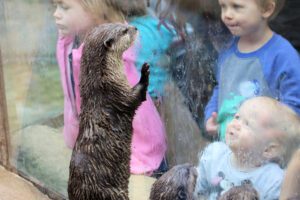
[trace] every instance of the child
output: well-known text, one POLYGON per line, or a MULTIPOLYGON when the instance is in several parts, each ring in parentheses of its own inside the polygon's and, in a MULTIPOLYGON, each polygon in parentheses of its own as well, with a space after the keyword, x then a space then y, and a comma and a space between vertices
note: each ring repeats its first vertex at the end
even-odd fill
MULTIPOLYGON (((129 17, 130 24, 138 28, 139 32, 139 39, 136 45, 137 47, 138 57, 136 60, 136 66, 140 72, 141 66, 145 61, 149 63, 151 67, 151 74, 148 89, 150 95, 153 99, 158 101, 163 96, 165 83, 170 78, 168 77, 167 64, 168 58, 166 52, 170 45, 175 34, 175 33, 169 30, 164 26, 159 26, 159 20, 155 17, 151 15, 148 9, 144 14, 139 16, 134 13, 130 13, 133 15, 129 17)), ((143 0, 139 0, 143 2, 143 0)))
MULTIPOLYGON (((80 113, 79 75, 80 69, 80 60, 82 53, 82 49, 84 45, 84 39, 87 33, 95 26, 108 22, 121 22, 125 23, 124 16, 126 13, 125 7, 121 5, 122 1, 108 0, 55 0, 56 10, 54 14, 55 20, 58 28, 59 36, 57 47, 57 57, 60 70, 62 84, 64 95, 64 136, 65 142, 68 147, 73 148, 79 131, 78 122, 78 117, 80 113)), ((133 132, 131 161, 130 165, 131 169, 131 173, 138 174, 146 174, 150 175, 153 171, 157 169, 162 161, 166 149, 165 132, 164 127, 155 106, 148 95, 147 99, 139 108, 136 113, 133 123, 133 132)), ((136 84, 139 78, 133 62, 135 57, 134 50, 131 48, 123 54, 125 73, 129 82, 132 86, 136 84)))
POLYGON ((139 39, 135 43, 136 50, 137 56, 135 60, 135 64, 139 72, 141 69, 141 65, 145 62, 149 63, 151 67, 151 74, 148 89, 149 94, 156 103, 160 103, 159 101, 163 95, 165 83, 169 79, 168 74, 167 65, 169 60, 166 52, 175 34, 175 33, 168 29, 164 26, 159 26, 159 21, 153 12, 153 11, 146 7, 146 2, 143 0, 128 0, 127 5, 129 10, 127 15, 129 23, 134 26, 139 30, 139 39))
POLYGON ((255 96, 269 96, 275 98, 291 107, 296 113, 300 114, 300 60, 297 52, 288 41, 271 30, 268 24, 269 20, 276 16, 283 4, 283 0, 218 0, 221 7, 221 18, 231 33, 235 36, 229 49, 226 50, 220 54, 218 62, 218 72, 216 76, 219 84, 214 88, 213 94, 205 110, 206 129, 208 134, 216 136, 218 131, 220 140, 224 142, 227 123, 231 120, 236 112, 238 104, 248 98, 255 96))
POLYGON ((258 192, 260 199, 278 199, 283 178, 284 172, 280 167, 280 165, 284 166, 290 158, 293 151, 299 146, 299 119, 296 113, 286 106, 274 99, 267 97, 255 97, 244 102, 239 109, 234 118, 228 125, 226 132, 226 144, 222 142, 215 142, 208 146, 204 151, 199 163, 198 170, 198 176, 195 195, 207 195, 211 199, 215 199, 234 186, 240 186, 244 182, 251 183, 255 190, 258 192))

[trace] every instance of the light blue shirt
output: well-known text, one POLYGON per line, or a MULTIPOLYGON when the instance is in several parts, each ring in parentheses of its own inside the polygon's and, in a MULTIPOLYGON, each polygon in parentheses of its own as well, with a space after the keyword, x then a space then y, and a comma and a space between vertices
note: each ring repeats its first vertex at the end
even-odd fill
POLYGON ((208 197, 209 200, 216 200, 218 196, 222 194, 228 190, 232 187, 241 185, 243 181, 247 180, 251 181, 252 185, 257 191, 259 195, 259 199, 264 200, 270 200, 279 199, 281 185, 283 180, 284 172, 277 164, 273 163, 268 163, 252 170, 247 172, 236 169, 230 162, 231 158, 232 152, 226 144, 222 142, 214 142, 207 147, 204 151, 197 168, 198 172, 198 175, 195 192, 197 195, 200 194, 208 197))

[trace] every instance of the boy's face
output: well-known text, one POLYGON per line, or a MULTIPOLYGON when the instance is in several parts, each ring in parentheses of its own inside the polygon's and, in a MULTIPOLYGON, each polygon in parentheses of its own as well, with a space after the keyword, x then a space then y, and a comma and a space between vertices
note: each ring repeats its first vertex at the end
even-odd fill
POLYGON ((270 114, 260 106, 256 104, 255 105, 251 103, 245 102, 240 108, 232 121, 228 125, 226 132, 226 142, 233 152, 245 152, 250 153, 253 155, 258 155, 255 153, 261 154, 265 148, 268 141, 269 135, 268 125, 270 120, 270 114))
POLYGON ((250 35, 255 33, 262 28, 263 25, 265 25, 266 21, 263 16, 262 10, 259 6, 257 0, 218 0, 221 7, 221 16, 222 20, 228 28, 233 35, 238 36, 245 36, 250 35))
POLYGON ((78 35, 80 36, 86 34, 87 31, 92 27, 96 25, 94 19, 91 14, 84 10, 82 6, 79 1, 80 0, 54 0, 55 7, 56 7, 55 11, 53 15, 58 29, 59 35, 65 36, 74 35, 78 35))

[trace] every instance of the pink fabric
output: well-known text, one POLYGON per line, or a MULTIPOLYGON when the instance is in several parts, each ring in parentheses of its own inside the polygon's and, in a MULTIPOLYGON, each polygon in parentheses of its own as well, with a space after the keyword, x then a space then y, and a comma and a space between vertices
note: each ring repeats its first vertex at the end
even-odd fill
MULTIPOLYGON (((164 126, 158 112, 149 95, 147 95, 147 99, 139 108, 136 112, 133 122, 133 133, 131 161, 130 163, 131 173, 136 174, 147 174, 149 175, 158 168, 165 154, 166 148, 166 136, 164 126)), ((73 59, 73 69, 75 86, 76 102, 76 109, 72 109, 72 106, 70 96, 67 85, 67 76, 66 71, 68 60, 67 61, 68 47, 74 39, 70 37, 60 37, 57 44, 57 58, 60 70, 61 81, 64 94, 64 128, 63 132, 66 145, 70 148, 73 148, 78 135, 79 125, 78 114, 80 111, 79 76, 80 70, 80 57, 81 59, 83 44, 77 49, 72 49, 73 59)), ((126 75, 131 86, 135 85, 139 79, 139 74, 136 69, 134 64, 136 54, 133 47, 132 47, 123 54, 124 66, 126 75)))

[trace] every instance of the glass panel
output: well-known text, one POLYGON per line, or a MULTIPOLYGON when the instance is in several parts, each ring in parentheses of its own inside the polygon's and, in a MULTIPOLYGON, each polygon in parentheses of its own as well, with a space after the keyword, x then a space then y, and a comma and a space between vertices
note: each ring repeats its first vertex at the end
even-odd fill
MULTIPOLYGON (((228 29, 221 19, 221 12, 225 13, 225 2, 221 10, 219 3, 228 0, 178 0, 145 1, 143 0, 115 1, 121 11, 103 7, 103 1, 92 1, 91 5, 81 5, 74 10, 69 4, 80 2, 73 0, 54 1, 57 7, 55 12, 51 1, 33 0, 0 0, 0 36, 8 110, 11 142, 12 146, 10 160, 11 164, 35 181, 54 191, 66 196, 71 154, 71 148, 75 143, 78 129, 80 103, 79 98, 79 79, 81 51, 88 32, 95 25, 93 19, 102 16, 96 23, 109 22, 123 22, 120 12, 124 14, 128 23, 137 27, 140 32, 133 46, 123 54, 125 74, 132 87, 138 82, 143 62, 150 63, 150 82, 148 88, 149 98, 139 108, 133 121, 133 132, 134 138, 131 144, 131 159, 130 168, 132 176, 130 190, 134 192, 143 185, 148 192, 153 181, 174 166, 187 163, 197 166, 205 147, 215 141, 220 145, 224 145, 227 122, 231 122, 235 113, 246 99, 256 96, 269 96, 284 102, 299 113, 299 99, 298 88, 300 81, 298 52, 289 45, 283 46, 291 51, 286 57, 293 56, 293 61, 286 59, 275 66, 271 65, 279 60, 270 52, 274 50, 282 57, 280 49, 273 48, 262 55, 256 55, 266 49, 274 34, 268 28, 265 34, 271 38, 252 47, 248 39, 253 39, 251 34, 245 34, 239 30, 253 31, 252 26, 265 16, 256 17, 249 24, 244 22, 253 15, 237 22, 227 23, 228 29), (218 112, 218 116, 214 115, 215 119, 211 121, 215 135, 208 135, 206 128, 205 113, 205 109, 218 112), (139 178, 136 174, 151 177, 149 184, 136 182, 139 178), (286 70, 276 78, 277 67, 285 64, 290 63, 286 70), (59 20, 62 14, 70 15, 72 23, 59 20), (216 96, 211 96, 218 83, 221 88, 216 96), (56 59, 56 42, 62 45, 58 47, 59 64, 56 59), (98 17, 87 15, 86 11, 90 11, 98 17), (245 36, 243 40, 230 34, 245 36), (239 46, 237 41, 242 41, 245 46, 239 46), (60 75, 59 67, 64 70, 60 75), (63 82, 64 94, 60 83, 63 82), (213 103, 206 107, 213 98, 213 103), (64 115, 67 120, 64 125, 64 115), (249 76, 244 75, 246 70, 249 76), (216 76, 222 73, 222 77, 216 76)), ((124 131, 119 122, 119 115, 124 114, 120 108, 127 107, 121 102, 117 92, 99 97, 93 90, 85 100, 83 106, 90 105, 85 102, 95 100, 91 104, 96 105, 80 116, 87 116, 91 113, 96 113, 93 117, 103 113, 108 121, 112 123, 113 130, 124 131), (121 106, 110 107, 108 103, 121 103, 121 106)), ((299 52, 299 4, 299 0, 288 0, 286 5, 277 18, 270 22, 272 30, 286 37, 299 52)), ((100 44, 105 44, 100 57, 94 56, 93 61, 99 59, 118 47, 115 43, 120 36, 136 31, 123 31, 119 34, 109 31, 109 37, 100 44)), ((84 91, 98 87, 97 83, 103 80, 95 76, 99 71, 108 69, 103 67, 96 71, 82 75, 85 80, 93 81, 84 91)), ((247 5, 230 4, 233 10, 246 9, 249 4, 259 1, 236 1, 247 5)), ((216 176, 218 183, 212 190, 220 189, 224 173, 217 173, 208 167, 216 176)), ((210 159, 215 159, 215 154, 219 150, 218 146, 203 154, 210 159)), ((291 145, 284 143, 283 148, 287 146, 291 152, 299 144, 296 138, 291 145)), ((285 125, 283 129, 288 132, 291 127, 297 132, 297 126, 288 120, 289 126, 285 125)), ((246 138, 241 143, 255 146, 256 142, 251 143, 251 138, 246 138)), ((260 156, 250 160, 261 164, 260 156)), ((106 74, 115 75, 120 67, 106 74)), ((81 131, 81 134, 96 133, 92 131, 81 131)), ((226 156, 225 166, 232 161, 226 156)), ((85 159, 73 159, 72 164, 85 159)), ((102 66, 118 62, 106 62, 102 66)), ((279 138, 280 142, 292 142, 279 138)), ((102 123, 95 123, 95 129, 102 123)), ((94 118, 88 122, 94 124, 94 118)), ((116 80, 119 76, 109 78, 116 80)), ((217 168, 219 159, 215 160, 217 168)), ((105 94, 110 92, 106 87, 105 94)), ((258 13, 265 9, 257 9, 258 13)), ((248 112, 255 110, 253 106, 248 112)), ((224 148, 232 154, 228 147, 224 148)), ((221 152, 220 159, 224 158, 221 152)), ((240 117, 236 116, 233 121, 240 117)))
POLYGON ((2 57, 4 69, 5 85, 9 119, 10 136, 12 145, 10 160, 11 164, 34 180, 38 180, 41 184, 57 192, 66 194, 66 189, 68 172, 68 168, 71 150, 65 147, 62 134, 63 120, 63 95, 61 90, 60 77, 55 56, 56 29, 52 15, 53 10, 51 1, 28 0, 24 1, 12 0, 7 1, 1 0, 0 3, 1 8, 0 13, 0 31, 1 35, 0 39, 2 51, 2 57))

